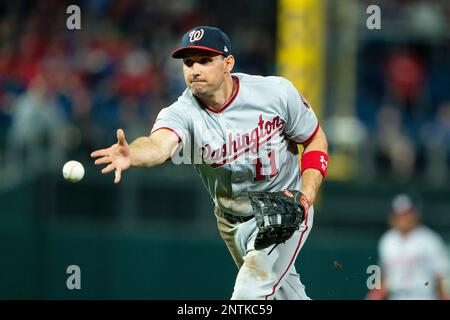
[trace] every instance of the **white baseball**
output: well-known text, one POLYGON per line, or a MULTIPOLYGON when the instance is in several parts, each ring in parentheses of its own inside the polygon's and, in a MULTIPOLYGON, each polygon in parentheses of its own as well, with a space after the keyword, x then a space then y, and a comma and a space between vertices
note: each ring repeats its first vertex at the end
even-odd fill
POLYGON ((79 181, 84 177, 85 171, 83 165, 79 162, 74 160, 70 160, 72 161, 69 161, 64 164, 62 172, 63 172, 63 176, 67 181, 72 182, 74 183, 79 181))

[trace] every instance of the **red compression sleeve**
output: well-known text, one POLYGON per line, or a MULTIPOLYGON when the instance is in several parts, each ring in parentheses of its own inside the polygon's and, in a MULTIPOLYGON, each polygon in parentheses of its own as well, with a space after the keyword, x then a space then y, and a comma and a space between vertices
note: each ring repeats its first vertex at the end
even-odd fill
POLYGON ((315 151, 310 151, 303 154, 301 160, 301 172, 302 174, 304 170, 311 168, 319 170, 325 179, 328 169, 328 155, 325 153, 321 151, 313 150, 315 151))

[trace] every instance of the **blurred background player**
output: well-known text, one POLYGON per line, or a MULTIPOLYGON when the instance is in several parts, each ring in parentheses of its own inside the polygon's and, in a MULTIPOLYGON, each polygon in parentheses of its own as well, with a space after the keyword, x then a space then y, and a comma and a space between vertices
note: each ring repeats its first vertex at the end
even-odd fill
POLYGON ((449 264, 448 255, 443 241, 437 233, 421 223, 421 214, 420 209, 411 196, 404 194, 399 194, 392 200, 392 208, 389 218, 390 229, 381 237, 379 244, 379 256, 382 275, 382 282, 381 289, 375 289, 368 294, 368 299, 413 300, 425 300, 448 299, 448 293, 446 285, 449 264))

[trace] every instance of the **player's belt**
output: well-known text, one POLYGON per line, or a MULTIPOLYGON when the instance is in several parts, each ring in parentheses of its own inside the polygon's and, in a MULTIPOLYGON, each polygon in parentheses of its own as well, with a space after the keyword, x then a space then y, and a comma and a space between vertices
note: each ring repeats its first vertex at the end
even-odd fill
POLYGON ((221 214, 221 215, 231 223, 235 224, 236 223, 243 223, 247 221, 248 221, 254 217, 254 215, 248 216, 238 216, 228 213, 222 211, 221 214))

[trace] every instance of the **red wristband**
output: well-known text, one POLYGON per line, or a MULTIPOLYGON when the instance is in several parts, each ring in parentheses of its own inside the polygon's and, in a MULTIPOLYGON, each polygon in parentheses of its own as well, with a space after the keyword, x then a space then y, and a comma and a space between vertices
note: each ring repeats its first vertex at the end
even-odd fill
POLYGON ((303 174, 304 170, 312 168, 320 171, 324 179, 326 175, 328 168, 328 155, 325 153, 321 151, 310 151, 303 154, 301 160, 301 174, 302 172, 303 174))

